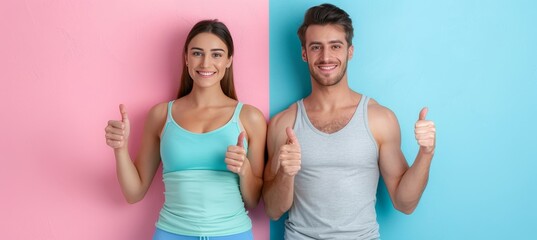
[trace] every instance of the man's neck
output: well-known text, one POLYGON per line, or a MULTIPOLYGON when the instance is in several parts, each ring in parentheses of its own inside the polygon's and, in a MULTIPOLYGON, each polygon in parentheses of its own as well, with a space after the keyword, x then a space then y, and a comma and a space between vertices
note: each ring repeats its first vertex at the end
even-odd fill
POLYGON ((312 79, 312 91, 310 95, 304 99, 304 103, 310 108, 315 109, 333 109, 347 106, 356 104, 359 99, 360 95, 351 89, 350 88, 346 79, 344 79, 335 85, 329 86, 321 86, 312 79))

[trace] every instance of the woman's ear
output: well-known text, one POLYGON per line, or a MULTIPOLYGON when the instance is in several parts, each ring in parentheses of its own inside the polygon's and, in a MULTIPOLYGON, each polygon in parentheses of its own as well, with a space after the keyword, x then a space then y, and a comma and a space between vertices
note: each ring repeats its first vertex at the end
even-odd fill
POLYGON ((233 56, 230 56, 228 60, 228 65, 227 63, 226 68, 229 68, 231 65, 233 60, 233 56))

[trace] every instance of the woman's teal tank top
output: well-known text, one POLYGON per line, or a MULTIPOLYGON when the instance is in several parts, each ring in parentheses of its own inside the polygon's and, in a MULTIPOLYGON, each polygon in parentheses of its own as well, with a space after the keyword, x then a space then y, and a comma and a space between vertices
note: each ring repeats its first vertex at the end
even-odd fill
MULTIPOLYGON (((165 186, 165 202, 156 225, 159 229, 178 234, 196 236, 221 236, 239 233, 250 230, 252 225, 245 209, 240 191, 238 175, 227 170, 224 160, 228 145, 236 145, 238 137, 241 131, 239 124, 239 116, 243 103, 238 103, 231 120, 221 127, 206 133, 193 133, 183 128, 174 121, 171 113, 173 101, 169 101, 167 119, 161 136, 160 151, 163 167, 163 179, 165 186)), ((247 151, 246 140, 244 146, 247 151)))

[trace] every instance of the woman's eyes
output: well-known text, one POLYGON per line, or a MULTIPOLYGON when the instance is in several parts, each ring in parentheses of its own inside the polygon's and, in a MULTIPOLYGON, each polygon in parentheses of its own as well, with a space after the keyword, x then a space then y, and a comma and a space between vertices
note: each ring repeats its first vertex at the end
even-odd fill
MULTIPOLYGON (((223 54, 221 53, 213 53, 210 55, 214 58, 219 58, 223 56, 223 54)), ((192 55, 197 57, 199 56, 203 56, 204 54, 203 52, 195 51, 196 52, 192 52, 192 55)))

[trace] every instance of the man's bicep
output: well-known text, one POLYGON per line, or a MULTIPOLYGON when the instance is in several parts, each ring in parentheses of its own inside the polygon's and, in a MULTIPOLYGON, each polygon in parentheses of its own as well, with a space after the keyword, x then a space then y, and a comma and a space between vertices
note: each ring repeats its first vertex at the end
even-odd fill
POLYGON ((382 140, 379 151, 379 165, 381 173, 387 188, 392 198, 404 174, 409 167, 401 150, 401 138, 399 125, 394 115, 392 118, 385 119, 384 127, 379 132, 383 140, 382 140))
POLYGON ((282 141, 280 135, 281 135, 279 127, 276 122, 276 118, 269 123, 267 134, 267 147, 268 159, 267 164, 265 168, 264 181, 268 181, 272 180, 275 176, 278 170, 279 166, 278 160, 273 158, 278 156, 278 152, 282 141))
POLYGON ((397 186, 406 170, 408 169, 408 165, 398 145, 394 144, 385 143, 382 147, 380 151, 379 158, 379 167, 383 178, 389 191, 394 190, 397 186))
POLYGON ((286 144, 287 138, 286 127, 293 127, 296 116, 296 103, 287 109, 279 113, 271 119, 268 125, 267 136, 267 144, 268 160, 267 164, 265 168, 265 181, 271 181, 276 175, 279 169, 279 162, 278 158, 280 149, 282 145, 286 144))

